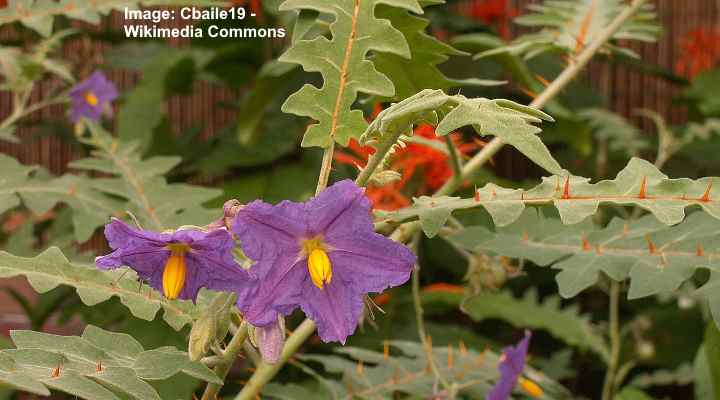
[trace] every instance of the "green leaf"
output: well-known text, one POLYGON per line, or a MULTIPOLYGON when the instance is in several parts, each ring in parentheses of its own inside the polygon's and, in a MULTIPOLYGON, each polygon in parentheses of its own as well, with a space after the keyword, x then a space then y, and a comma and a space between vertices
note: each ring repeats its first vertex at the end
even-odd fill
POLYGON ((48 388, 57 390, 89 400, 101 399, 118 400, 117 394, 133 399, 144 400, 160 400, 160 396, 147 381, 165 379, 180 372, 218 384, 221 380, 201 363, 190 361, 185 353, 169 347, 146 351, 138 342, 129 335, 109 332, 88 324, 82 336, 61 336, 31 331, 12 331, 11 336, 16 348, 0 351, 0 382, 10 384, 19 389, 49 396, 48 388), (12 368, 14 381, 7 381, 3 373, 12 368))
POLYGON ((379 18, 388 19, 394 27, 401 31, 410 48, 411 54, 410 59, 396 54, 388 53, 378 53, 373 60, 378 71, 386 76, 393 82, 395 89, 395 94, 389 98, 399 100, 412 96, 424 89, 446 89, 458 86, 464 83, 473 83, 449 79, 438 69, 438 65, 448 60, 450 56, 464 55, 464 53, 426 33, 426 29, 429 24, 427 19, 413 15, 407 10, 384 6, 377 8, 377 14, 379 18))
POLYGON ((417 198, 412 206, 392 212, 376 211, 376 216, 386 222, 399 222, 417 218, 424 219, 429 222, 427 230, 434 235, 445 222, 444 217, 453 211, 478 207, 486 208, 497 226, 505 226, 516 220, 527 206, 551 204, 556 207, 564 224, 576 224, 595 214, 601 204, 612 204, 626 206, 637 206, 651 213, 662 223, 668 225, 679 224, 685 217, 685 208, 698 206, 711 216, 720 219, 720 188, 713 184, 719 178, 709 177, 696 180, 686 179, 670 179, 650 163, 638 158, 633 158, 614 180, 606 180, 593 184, 586 178, 564 175, 543 178, 542 184, 528 190, 516 189, 505 189, 493 184, 477 189, 473 199, 462 199, 453 197, 427 198, 417 198))
POLYGON ((391 106, 380 113, 359 139, 364 143, 378 142, 387 137, 392 137, 398 134, 411 134, 413 126, 422 123, 430 123, 437 126, 436 131, 437 135, 444 136, 464 126, 472 126, 480 136, 492 135, 499 138, 517 149, 537 164, 552 173, 559 173, 563 170, 537 135, 541 130, 533 124, 543 120, 552 121, 551 117, 539 110, 521 105, 508 100, 491 100, 483 98, 470 99, 460 95, 449 96, 440 90, 428 89, 391 106))
POLYGON ((308 83, 287 99, 282 108, 284 112, 312 118, 318 123, 308 126, 302 145, 306 147, 314 146, 329 147, 334 140, 346 147, 351 138, 356 138, 367 126, 362 111, 352 108, 359 93, 390 97, 395 93, 393 83, 384 75, 378 72, 367 56, 370 51, 395 54, 410 59, 410 51, 403 34, 392 26, 389 21, 375 17, 375 10, 378 4, 384 4, 422 14, 422 9, 416 0, 368 0, 360 2, 351 0, 340 0, 333 2, 318 0, 288 0, 280 6, 280 11, 303 10, 312 10, 335 17, 330 27, 331 39, 319 35, 311 40, 298 40, 280 57, 280 61, 299 64, 308 72, 319 72, 323 78, 323 85, 319 88, 308 83))
POLYGON ((180 183, 168 184, 163 175, 180 162, 179 157, 157 157, 142 159, 138 153, 137 144, 116 140, 98 125, 88 122, 91 136, 84 140, 97 148, 92 157, 74 161, 68 165, 73 168, 106 173, 116 176, 111 178, 98 178, 92 180, 92 188, 99 192, 109 195, 118 196, 128 201, 125 209, 131 211, 145 228, 159 230, 186 225, 205 225, 219 217, 219 211, 204 208, 202 204, 220 195, 222 191, 180 183))
POLYGON ((54 17, 62 15, 94 24, 99 23, 101 15, 107 15, 113 10, 122 10, 126 8, 135 9, 140 3, 146 6, 175 5, 187 5, 210 6, 217 3, 205 0, 105 0, 101 1, 93 0, 9 0, 6 7, 0 9, 0 26, 14 22, 19 22, 44 36, 50 36, 53 29, 54 17))
POLYGON ((694 377, 693 367, 688 364, 683 364, 674 370, 659 370, 648 373, 637 374, 628 385, 631 386, 641 388, 649 388, 655 386, 685 386, 693 383, 694 377))
POLYGON ((69 262, 59 249, 53 247, 34 258, 18 257, 5 252, 0 252, 0 277, 26 276, 32 287, 42 294, 62 284, 75 287, 80 298, 86 305, 95 305, 116 295, 133 315, 144 320, 153 320, 160 307, 164 309, 164 319, 173 327, 178 330, 198 316, 200 309, 189 301, 168 300, 149 286, 139 283, 135 273, 130 270, 101 271, 93 266, 69 262))
POLYGON ((540 329, 548 331, 554 337, 580 349, 590 350, 600 355, 606 362, 610 353, 603 338, 598 332, 597 327, 592 324, 589 317, 581 315, 578 306, 561 307, 560 297, 552 296, 547 297, 541 302, 536 291, 532 289, 525 292, 522 298, 514 298, 510 292, 490 293, 485 293, 469 298, 462 303, 461 309, 476 321, 493 318, 508 322, 519 328, 530 328, 536 330, 540 329))
POLYGON ((578 113, 581 118, 587 121, 593 131, 595 138, 599 140, 606 140, 609 144, 609 149, 616 152, 622 152, 628 156, 637 156, 643 150, 647 149, 649 145, 648 141, 644 138, 641 131, 620 115, 604 109, 596 108, 582 110, 578 113))
MULTIPOLYGON (((165 116, 164 101, 170 93, 166 90, 167 82, 174 69, 179 67, 186 63, 190 64, 191 71, 201 68, 210 62, 212 54, 208 52, 196 49, 178 49, 149 45, 154 50, 149 59, 144 61, 140 69, 142 78, 136 87, 127 93, 117 115, 118 135, 122 141, 139 143, 141 152, 145 152, 150 144, 155 130, 165 116)), ((138 52, 137 46, 116 48, 115 52, 121 55, 129 51, 138 52)))
MULTIPOLYGON (((566 227, 559 219, 546 217, 534 210, 527 210, 516 222, 493 233, 483 227, 470 227, 448 236, 448 239, 464 249, 488 251, 509 257, 526 259, 541 266, 551 265, 561 271, 556 277, 562 297, 572 297, 596 283, 602 271, 617 282, 630 278, 628 298, 633 299, 674 291, 684 282, 692 277, 696 269, 705 268, 713 271, 718 268, 716 251, 720 232, 720 221, 710 218, 701 212, 692 213, 684 222, 674 226, 664 226, 649 215, 632 222, 614 218, 607 227, 601 228, 594 225, 588 220, 581 224, 566 227)), ((713 273, 710 280, 697 291, 697 295, 707 299, 716 322, 720 323, 720 290, 720 278, 713 273)))
MULTIPOLYGON (((541 4, 532 4, 527 7, 534 12, 520 16, 515 20, 519 25, 542 28, 538 32, 521 35, 507 46, 480 53, 478 58, 507 52, 529 58, 551 51, 559 51, 572 55, 576 55, 589 45, 610 25, 612 21, 629 6, 622 0, 590 0, 564 1, 546 0, 541 4)), ((654 5, 648 3, 644 5, 630 18, 624 23, 611 39, 622 39, 654 42, 662 29, 657 25, 654 5)), ((635 55, 629 49, 610 44, 606 44, 603 50, 635 55)))
POLYGON ((718 328, 717 324, 709 323, 705 332, 705 337, 703 346, 713 387, 714 397, 716 398, 720 397, 720 331, 718 328))

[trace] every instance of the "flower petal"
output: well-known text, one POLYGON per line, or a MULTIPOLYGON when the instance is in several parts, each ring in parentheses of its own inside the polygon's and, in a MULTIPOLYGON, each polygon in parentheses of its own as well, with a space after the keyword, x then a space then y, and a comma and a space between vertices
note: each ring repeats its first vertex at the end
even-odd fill
POLYGON ((321 290, 315 286, 308 276, 302 283, 302 297, 300 306, 305 314, 317 324, 319 336, 323 342, 337 341, 345 345, 346 338, 354 332, 362 315, 364 306, 362 294, 357 292, 349 285, 341 279, 335 278, 321 290))
POLYGON ((380 292, 387 288, 402 285, 408 280, 416 262, 416 258, 412 251, 405 246, 373 232, 362 235, 339 237, 329 237, 327 241, 334 248, 329 254, 334 272, 342 276, 344 280, 353 282, 354 288, 361 293, 380 292))
POLYGON ((498 367, 500 373, 500 377, 497 383, 487 395, 486 400, 507 400, 512 392, 525 366, 531 332, 526 329, 524 338, 515 346, 509 346, 503 349, 503 358, 498 367))
POLYGON ((154 244, 159 247, 163 247, 172 241, 172 236, 167 234, 160 233, 132 228, 127 224, 116 218, 112 218, 110 223, 105 226, 104 232, 109 244, 112 249, 134 245, 145 244, 154 244))
POLYGON ((346 236, 354 233, 374 231, 371 213, 371 203, 364 194, 364 190, 350 180, 343 180, 331 186, 307 203, 308 219, 313 234, 322 233, 327 239, 337 235, 346 236))

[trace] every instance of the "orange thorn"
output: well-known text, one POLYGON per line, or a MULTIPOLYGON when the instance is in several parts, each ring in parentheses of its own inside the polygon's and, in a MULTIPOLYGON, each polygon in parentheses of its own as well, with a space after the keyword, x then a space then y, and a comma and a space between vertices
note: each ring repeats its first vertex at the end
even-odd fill
POLYGON ((389 343, 386 339, 384 342, 383 340, 383 358, 386 362, 389 358, 389 343))
POLYGON ((448 344, 448 348, 447 365, 449 369, 452 369, 454 365, 453 347, 452 346, 451 344, 448 344))
POLYGON ((363 375, 364 369, 363 363, 362 360, 358 360, 358 362, 356 368, 356 373, 361 376, 363 375))
POLYGON ((535 78, 546 87, 550 85, 550 83, 547 79, 542 76, 538 74, 535 74, 535 78))
POLYGON ((561 198, 564 199, 570 199, 570 189, 569 176, 567 176, 564 184, 563 193, 561 198))
POLYGON ((589 251, 592 249, 591 245, 584 234, 582 236, 582 247, 583 251, 589 251))
POLYGON ((642 180, 639 193, 638 192, 638 197, 639 199, 643 199, 647 198, 647 178, 645 175, 642 180))
POLYGON ((623 236, 627 236, 627 235, 629 232, 629 226, 626 222, 623 227, 623 236))
POLYGON ((56 378, 60 376, 61 372, 61 365, 58 365, 58 366, 54 368, 51 374, 51 378, 56 378))
POLYGON ((698 200, 701 202, 709 202, 711 201, 710 194, 712 187, 713 182, 710 180, 705 192, 704 192, 703 196, 698 200))
POLYGON ((646 239, 648 244, 648 249, 650 254, 656 254, 657 250, 656 246, 655 245, 652 241, 650 237, 650 235, 646 235, 646 239))
POLYGON ((494 200, 496 198, 497 194, 495 189, 493 189, 491 193, 491 199, 494 200))
POLYGON ((696 256, 701 257, 705 256, 704 255, 704 251, 701 245, 698 242, 696 249, 696 256))
POLYGON ((560 177, 557 177, 556 182, 555 190, 554 191, 555 193, 560 192, 560 177))
POLYGON ((538 95, 537 93, 527 88, 520 88, 520 91, 528 96, 533 99, 534 99, 539 96, 538 95))
POLYGON ((476 188, 474 196, 474 200, 475 202, 479 202, 481 201, 481 197, 480 193, 476 188))
POLYGON ((525 192, 523 190, 521 193, 521 201, 524 201, 525 200, 524 196, 525 192))
POLYGON ((96 368, 96 372, 99 373, 103 371, 102 361, 100 359, 97 363, 96 368))
POLYGON ((529 236, 527 232, 528 231, 523 231, 522 237, 524 242, 530 241, 529 240, 529 236))
POLYGON ((465 344, 464 341, 460 340, 459 343, 459 352, 461 357, 466 357, 468 352, 465 344))

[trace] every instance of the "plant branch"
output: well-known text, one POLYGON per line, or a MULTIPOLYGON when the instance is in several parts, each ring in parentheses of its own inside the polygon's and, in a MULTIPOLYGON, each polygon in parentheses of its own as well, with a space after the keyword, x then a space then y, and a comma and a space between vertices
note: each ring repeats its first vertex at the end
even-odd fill
POLYGON ((611 400, 614 398, 615 384, 615 376, 617 371, 622 343, 621 339, 619 323, 619 311, 620 283, 612 280, 610 289, 609 316, 609 334, 611 347, 609 363, 604 382, 603 389, 602 400, 611 400))
POLYGON ((318 181, 315 194, 317 195, 321 193, 327 186, 332 168, 333 159, 335 143, 334 138, 329 147, 325 149, 321 166, 319 174, 318 181))
POLYGON ((454 144, 452 140, 451 135, 447 135, 444 137, 448 150, 450 163, 453 170, 453 174, 452 179, 458 185, 462 185, 462 163, 457 149, 454 144))
MULTIPOLYGON (((561 92, 580 73, 593 57, 612 37, 623 25, 628 19, 632 17, 647 0, 634 0, 623 12, 619 14, 595 40, 587 47, 580 54, 539 96, 529 106, 541 109, 561 92)), ((479 168, 492 158, 504 145, 503 140, 496 137, 491 141, 467 163, 463 171, 463 180, 469 178, 475 170, 479 168)), ((440 190, 439 195, 446 195, 455 191, 461 185, 454 180, 450 180, 440 190)))
MULTIPOLYGON (((432 345, 429 336, 426 331, 424 321, 424 311, 422 306, 422 302, 420 294, 420 277, 419 279, 420 266, 416 264, 412 274, 412 295, 416 319, 417 329, 419 338, 426 355, 428 365, 435 377, 436 381, 440 382, 445 390, 450 391, 451 387, 447 380, 441 375, 437 366, 434 360, 432 345)), ((420 237, 416 233, 410 246, 416 251, 420 237)))
MULTIPOLYGON (((230 369, 234 363, 238 355, 242 348, 244 343, 248 336, 248 326, 247 322, 243 322, 233 336, 222 355, 220 362, 219 360, 214 368, 215 374, 222 380, 224 381, 230 369)), ((201 400, 213 400, 217 399, 217 394, 222 386, 221 384, 208 383, 201 400)))
POLYGON ((257 367, 255 372, 248 381, 240 392, 235 398, 235 400, 255 400, 266 383, 270 381, 290 358, 294 355, 305 341, 314 333, 316 326, 314 322, 309 319, 305 319, 288 338, 285 344, 280 358, 277 363, 273 364, 262 361, 257 367))

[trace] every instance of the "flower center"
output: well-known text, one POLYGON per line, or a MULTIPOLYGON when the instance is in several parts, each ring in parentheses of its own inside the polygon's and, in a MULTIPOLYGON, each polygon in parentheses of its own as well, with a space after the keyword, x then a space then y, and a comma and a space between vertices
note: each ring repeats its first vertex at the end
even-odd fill
POLYGON ((86 103, 93 107, 97 105, 99 101, 96 95, 91 91, 87 91, 84 95, 84 100, 85 98, 86 103))
POLYGON ((331 262, 323 245, 321 237, 317 237, 303 242, 303 249, 307 256, 307 260, 308 270, 312 281, 315 286, 322 290, 325 284, 330 284, 332 277, 332 267, 331 262))
POLYGON ((191 249, 188 245, 180 243, 175 244, 168 244, 167 249, 171 251, 171 255, 166 262, 163 273, 163 293, 165 297, 172 300, 177 298, 184 287, 186 275, 186 269, 185 254, 191 249))
POLYGON ((519 382, 520 387, 529 395, 534 398, 541 398, 544 393, 542 389, 534 382, 530 380, 520 377, 519 382))

